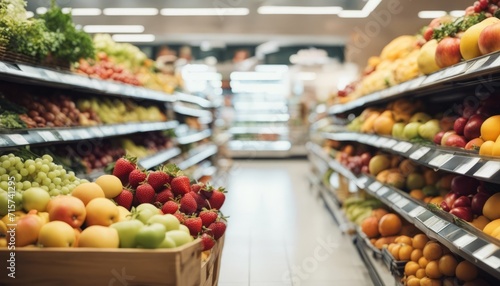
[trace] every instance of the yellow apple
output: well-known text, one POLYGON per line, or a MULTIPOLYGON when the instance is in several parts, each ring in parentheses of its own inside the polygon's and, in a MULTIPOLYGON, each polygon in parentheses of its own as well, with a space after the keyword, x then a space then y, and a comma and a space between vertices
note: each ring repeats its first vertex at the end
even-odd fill
POLYGON ((104 226, 97 225, 93 225, 88 227, 81 232, 78 243, 78 247, 84 247, 107 248, 119 248, 119 238, 117 230, 113 228, 104 226))
POLYGON ((95 198, 88 203, 86 207, 86 211, 87 215, 86 220, 86 225, 89 226, 95 225, 108 226, 118 221, 119 219, 119 210, 117 206, 110 200, 106 198, 95 198))
POLYGON ((436 51, 438 43, 437 40, 433 39, 423 45, 420 50, 419 53, 417 60, 418 65, 419 69, 422 73, 426 75, 439 70, 440 68, 437 64, 435 58, 436 51))
POLYGON ((96 179, 95 183, 99 185, 102 189, 104 191, 105 197, 110 199, 115 197, 119 195, 122 191, 123 187, 122 183, 119 178, 113 175, 103 175, 96 179))
POLYGON ((460 41, 460 52, 462 56, 465 60, 468 60, 482 55, 478 45, 479 37, 482 31, 488 26, 495 23, 500 22, 500 19, 494 17, 490 17, 476 24, 467 29, 463 34, 460 41))
POLYGON ((80 199, 87 206, 88 202, 95 198, 99 197, 104 198, 105 196, 104 192, 100 186, 98 184, 88 182, 90 183, 83 183, 77 186, 72 190, 71 195, 80 199))
POLYGON ((38 238, 38 242, 39 246, 44 247, 72 247, 75 242, 75 233, 73 229, 70 225, 65 222, 61 221, 51 221, 50 223, 44 224, 40 230, 38 238))
POLYGON ((130 211, 125 208, 126 207, 121 206, 117 206, 117 207, 119 211, 119 217, 118 221, 122 221, 129 220, 131 219, 131 215, 130 211))

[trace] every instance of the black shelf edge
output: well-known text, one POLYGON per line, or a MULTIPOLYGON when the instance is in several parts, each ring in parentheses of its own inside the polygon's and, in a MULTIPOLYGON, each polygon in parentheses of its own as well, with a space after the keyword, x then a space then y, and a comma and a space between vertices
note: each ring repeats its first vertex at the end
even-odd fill
POLYGON ((413 143, 401 140, 383 136, 366 134, 354 132, 337 132, 335 133, 322 133, 324 138, 340 141, 353 141, 372 146, 388 152, 408 158, 424 166, 466 176, 473 177, 479 180, 500 183, 500 159, 491 157, 482 157, 477 154, 456 148, 435 146, 423 144, 413 143))
POLYGON ((419 77, 396 85, 383 90, 374 92, 344 104, 338 104, 331 106, 328 110, 328 115, 336 115, 351 111, 360 107, 373 105, 385 101, 412 95, 412 94, 425 92, 430 93, 437 91, 456 89, 456 87, 453 83, 459 82, 462 84, 467 81, 478 82, 485 79, 480 78, 482 75, 496 73, 500 73, 500 52, 496 52, 491 54, 486 55, 466 61, 457 64, 440 70, 428 75, 419 77))
POLYGON ((195 153, 187 159, 179 163, 178 166, 181 170, 184 170, 199 163, 200 162, 214 155, 218 152, 218 147, 214 144, 207 144, 209 145, 204 145, 197 147, 190 152, 195 153))
POLYGON ((181 150, 179 148, 175 147, 169 149, 160 151, 155 154, 152 155, 138 160, 138 165, 143 168, 146 169, 151 169, 163 163, 164 163, 181 154, 181 150))
POLYGON ((178 144, 183 145, 189 144, 200 141, 204 139, 209 138, 212 134, 211 130, 207 129, 202 131, 185 135, 178 137, 177 136, 177 140, 178 144))
POLYGON ((169 121, 165 122, 149 122, 122 124, 104 125, 99 126, 81 127, 46 129, 37 129, 18 131, 14 130, 10 131, 16 133, 0 133, 0 149, 5 148, 29 145, 69 142, 81 140, 90 140, 136 133, 145 132, 167 130, 172 129, 178 126, 178 121, 169 121))
POLYGON ((113 81, 99 79, 74 73, 64 72, 47 68, 32 66, 21 64, 15 64, 0 62, 0 73, 2 79, 25 82, 28 81, 32 83, 49 87, 54 87, 70 89, 75 88, 84 90, 88 92, 103 94, 109 94, 141 100, 150 100, 164 102, 175 102, 176 96, 159 91, 146 88, 113 81))

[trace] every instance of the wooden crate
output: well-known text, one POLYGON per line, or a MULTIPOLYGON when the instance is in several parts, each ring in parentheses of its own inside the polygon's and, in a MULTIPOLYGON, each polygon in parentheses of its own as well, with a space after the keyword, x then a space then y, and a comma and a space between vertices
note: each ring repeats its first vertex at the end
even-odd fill
POLYGON ((217 242, 213 248, 209 257, 208 260, 203 263, 201 269, 201 286, 217 286, 219 277, 221 259, 222 257, 222 253, 224 242, 224 236, 222 236, 217 242))
POLYGON ((0 285, 6 286, 10 285, 67 286, 71 285, 120 286, 137 286, 142 285, 197 286, 201 285, 201 241, 198 239, 190 243, 175 249, 158 249, 154 250, 136 249, 56 248, 49 249, 21 248, 15 249, 16 265, 15 279, 8 277, 5 270, 10 251, 4 249, 0 250, 0 265, 3 275, 0 276, 0 285))

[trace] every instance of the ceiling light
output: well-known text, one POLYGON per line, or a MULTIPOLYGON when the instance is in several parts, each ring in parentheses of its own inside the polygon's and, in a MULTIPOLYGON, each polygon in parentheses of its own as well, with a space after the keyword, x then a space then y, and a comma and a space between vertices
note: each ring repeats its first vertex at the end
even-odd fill
POLYGON ((40 15, 45 14, 47 12, 47 8, 45 7, 39 7, 36 9, 36 13, 40 15))
POLYGON ((342 7, 335 6, 319 7, 315 7, 293 6, 262 6, 258 8, 258 14, 305 14, 303 15, 312 14, 337 14, 342 11, 342 7))
POLYGON ((140 25, 88 25, 84 26, 83 30, 88 33, 140 33, 144 32, 144 26, 140 25))
POLYGON ((112 36, 112 39, 117 42, 152 42, 155 40, 155 36, 152 34, 118 34, 112 36))
POLYGON ((369 16, 373 10, 375 10, 381 2, 383 0, 369 0, 361 10, 344 10, 339 13, 339 17, 346 18, 365 18, 369 16))
POLYGON ((30 18, 34 17, 34 13, 31 11, 27 11, 26 14, 26 18, 30 18))
POLYGON ((67 14, 71 12, 72 15, 75 16, 96 16, 101 15, 101 10, 97 8, 74 8, 64 7, 66 8, 62 8, 62 12, 67 14))
POLYGON ((454 11, 450 11, 449 14, 454 17, 461 17, 465 15, 465 10, 452 10, 454 11))
POLYGON ((418 17, 424 19, 432 19, 444 16, 447 14, 446 11, 430 10, 426 11, 421 11, 418 13, 418 17))
POLYGON ((245 8, 165 8, 160 11, 161 15, 166 16, 243 16, 249 14, 249 9, 245 8))
POLYGON ((159 12, 157 8, 107 8, 103 10, 103 14, 105 15, 112 16, 153 16, 158 15, 158 11, 159 12))

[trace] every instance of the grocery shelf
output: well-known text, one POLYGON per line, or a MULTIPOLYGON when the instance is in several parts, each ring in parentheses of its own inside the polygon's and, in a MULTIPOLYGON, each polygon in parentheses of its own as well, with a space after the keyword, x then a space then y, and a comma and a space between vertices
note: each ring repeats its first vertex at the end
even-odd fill
POLYGON ((265 111, 269 111, 274 112, 279 111, 285 113, 288 111, 288 107, 286 103, 281 101, 279 102, 234 102, 233 105, 235 110, 238 111, 258 111, 260 112, 265 111))
POLYGON ((287 114, 239 114, 235 117, 235 121, 240 122, 286 122, 289 120, 290 116, 287 114))
POLYGON ((289 152, 291 148, 291 143, 288 141, 259 141, 233 140, 228 142, 228 146, 231 157, 246 157, 250 158, 267 157, 285 157, 289 156, 289 152))
POLYGON ((203 117, 212 118, 212 114, 211 112, 206 110, 188 107, 177 102, 176 101, 173 105, 173 110, 177 113, 193 117, 203 117))
POLYGON ((172 102, 176 100, 176 97, 166 93, 145 88, 108 80, 103 80, 82 75, 54 70, 46 68, 19 64, 13 64, 5 62, 0 62, 0 75, 2 80, 16 82, 24 84, 29 83, 35 84, 40 86, 53 87, 68 89, 77 89, 92 93, 115 95, 118 96, 132 98, 139 100, 150 100, 164 102, 172 102))
POLYGON ((196 132, 188 132, 188 134, 177 134, 177 140, 178 144, 183 145, 194 143, 210 137, 212 133, 210 129, 207 129, 202 131, 196 132))
POLYGON ((199 163, 200 162, 214 155, 218 152, 218 147, 214 144, 206 144, 197 147, 189 151, 190 154, 194 154, 187 159, 179 163, 178 166, 181 170, 184 170, 199 163))
POLYGON ((180 92, 174 92, 174 98, 178 101, 186 102, 195 104, 203 108, 210 109, 208 108, 213 108, 218 107, 208 100, 202 97, 184 93, 180 92))
POLYGON ((105 137, 109 137, 132 134, 142 132, 159 131, 172 129, 178 126, 178 121, 169 121, 165 122, 149 122, 105 125, 86 127, 77 127, 42 129, 14 130, 9 130, 8 133, 0 133, 0 148, 51 143, 64 142, 70 142, 80 140, 99 139, 105 137))
POLYGON ((166 162, 175 157, 181 154, 181 150, 179 148, 175 147, 176 148, 172 148, 165 150, 160 151, 155 154, 152 155, 138 160, 138 165, 143 168, 146 169, 151 169, 161 164, 166 162))
POLYGON ((465 61, 449 67, 440 70, 434 73, 407 81, 391 87, 387 89, 375 92, 344 104, 338 104, 331 106, 327 111, 331 115, 341 114, 361 107, 365 107, 386 101, 408 96, 424 96, 444 91, 452 91, 465 86, 475 85, 480 83, 484 84, 486 80, 482 75, 488 75, 488 80, 492 81, 500 75, 500 52, 482 56, 471 60, 465 61))
POLYGON ((271 126, 267 127, 242 127, 244 126, 239 127, 235 126, 236 127, 231 127, 228 131, 229 133, 234 134, 275 134, 284 135, 288 134, 288 127, 279 126, 275 127, 271 126))
POLYGON ((192 178, 197 181, 198 180, 202 177, 205 176, 215 176, 213 175, 217 172, 217 168, 216 167, 211 165, 212 164, 208 164, 206 165, 205 165, 198 167, 198 169, 193 173, 192 178))
POLYGON ((480 156, 475 152, 449 147, 443 147, 430 144, 425 144, 413 143, 384 136, 365 134, 354 132, 338 132, 334 133, 323 133, 324 138, 340 141, 353 141, 369 145, 413 160, 420 164, 434 169, 438 169, 462 175, 473 177, 483 181, 488 181, 496 183, 500 183, 500 159, 498 158, 480 156))

